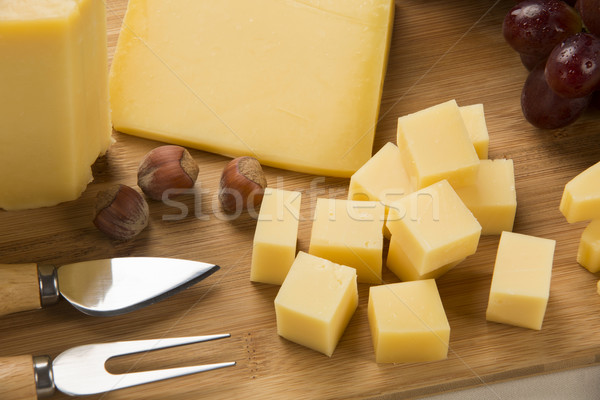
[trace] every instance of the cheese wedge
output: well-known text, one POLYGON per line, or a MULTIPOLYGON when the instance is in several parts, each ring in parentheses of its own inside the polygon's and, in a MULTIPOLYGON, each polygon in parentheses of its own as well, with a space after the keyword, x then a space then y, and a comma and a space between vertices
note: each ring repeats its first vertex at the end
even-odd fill
POLYGON ((460 106, 459 109, 462 117, 473 145, 480 160, 488 159, 489 139, 489 135, 486 122, 483 104, 472 104, 474 105, 460 106))
POLYGON ((577 262, 591 272, 595 273, 600 271, 600 220, 592 220, 584 230, 581 236, 578 249, 577 258, 577 262))
POLYGON ((579 174, 566 184, 564 189, 559 208, 569 223, 573 223, 590 219, 600 219, 600 190, 597 183, 600 182, 600 161, 579 174))
POLYGON ((250 155, 267 165, 309 173, 348 177, 370 158, 377 119, 393 21, 394 0, 296 0, 292 1, 270 0, 130 0, 112 66, 110 84, 114 126, 116 130, 144 137, 193 147, 229 156, 250 155))
POLYGON ((77 199, 86 188, 92 177, 91 166, 99 156, 105 152, 111 143, 111 132, 108 97, 108 68, 105 3, 97 0, 66 0, 12 1, 2 0, 0 6, 0 208, 11 210, 50 206, 63 202, 77 199))

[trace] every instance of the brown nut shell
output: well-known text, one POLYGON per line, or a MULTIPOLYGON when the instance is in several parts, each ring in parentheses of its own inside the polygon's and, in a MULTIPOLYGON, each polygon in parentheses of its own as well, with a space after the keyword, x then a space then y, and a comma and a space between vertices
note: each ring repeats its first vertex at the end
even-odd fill
POLYGON ((138 168, 138 186, 141 188, 145 195, 154 200, 161 200, 165 191, 169 189, 184 189, 193 188, 199 173, 199 167, 188 151, 184 147, 173 145, 166 145, 158 147, 147 153, 141 162, 138 168))
POLYGON ((248 156, 242 156, 234 159, 228 163, 224 169, 221 177, 218 196, 223 209, 228 212, 244 211, 250 208, 256 209, 261 204, 264 194, 264 190, 267 186, 266 178, 260 163, 256 158, 248 156))
POLYGON ((93 223, 99 230, 112 238, 119 240, 127 240, 131 239, 137 235, 148 225, 149 215, 149 208, 147 203, 140 193, 128 186, 122 184, 118 184, 98 193, 96 200, 95 213, 93 223))

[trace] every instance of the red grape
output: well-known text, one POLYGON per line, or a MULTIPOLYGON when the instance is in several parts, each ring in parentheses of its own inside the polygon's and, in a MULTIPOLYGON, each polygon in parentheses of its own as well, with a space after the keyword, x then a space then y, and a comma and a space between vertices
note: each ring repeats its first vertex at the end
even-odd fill
POLYGON ((562 96, 571 98, 587 96, 599 87, 600 83, 600 39, 593 35, 588 33, 579 33, 568 38, 554 49, 551 53, 546 63, 545 72, 545 76, 549 86, 558 94, 562 96))
POLYGON ((544 59, 555 46, 571 35, 582 30, 582 22, 580 16, 575 10, 564 2, 559 0, 525 0, 513 7, 506 16, 503 22, 503 35, 508 44, 520 53, 537 56, 544 59))
POLYGON ((578 0, 577 10, 579 11, 582 20, 587 29, 592 33, 596 35, 600 36, 600 0, 578 0))
POLYGON ((521 105, 524 116, 530 123, 536 127, 544 129, 554 129, 564 127, 575 121, 583 112, 589 103, 591 96, 571 99, 562 97, 556 94, 547 84, 545 77, 543 64, 540 64, 531 71, 524 84, 521 96, 521 105))

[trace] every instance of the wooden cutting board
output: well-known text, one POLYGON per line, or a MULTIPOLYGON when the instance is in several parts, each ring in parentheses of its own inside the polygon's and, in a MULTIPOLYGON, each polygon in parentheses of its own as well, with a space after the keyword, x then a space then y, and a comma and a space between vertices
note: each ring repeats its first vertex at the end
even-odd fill
MULTIPOLYGON (((64 302, 50 309, 20 313, 0 318, 0 356, 43 354, 55 356, 71 346, 99 342, 231 332, 231 339, 111 360, 108 369, 117 372, 236 360, 237 367, 122 390, 89 399, 159 399, 304 398, 308 399, 405 398, 600 362, 600 298, 595 287, 598 277, 579 266, 575 259, 579 237, 585 224, 568 225, 557 209, 565 182, 600 159, 600 112, 589 113, 569 128, 549 132, 537 130, 524 121, 520 109, 520 91, 527 74, 516 54, 504 43, 501 33, 502 19, 514 1, 420 0, 397 0, 392 45, 374 151, 395 138, 397 117, 454 98, 462 105, 484 103, 490 136, 490 158, 514 158, 518 203, 514 231, 557 240, 550 300, 541 332, 486 322, 485 313, 498 237, 482 237, 478 252, 437 281, 451 327, 449 359, 432 363, 388 365, 375 363, 367 319, 368 285, 359 284, 359 306, 331 359, 277 336, 273 302, 279 287, 249 282, 249 269, 255 220, 245 214, 231 221, 220 211, 216 197, 219 176, 228 158, 191 149, 200 167, 198 196, 187 196, 174 206, 152 201, 150 227, 132 242, 117 243, 101 235, 91 223, 95 194, 112 183, 136 184, 136 167, 145 153, 160 144, 115 132, 116 143, 94 167, 95 180, 79 200, 53 207, 19 212, 0 212, 0 261, 6 263, 38 262, 59 264, 113 256, 152 256, 175 257, 218 263, 223 269, 198 285, 163 302, 123 316, 102 319, 83 315, 64 302)), ((311 218, 317 196, 346 198, 348 179, 315 177, 266 167, 269 184, 304 192, 299 235, 299 250, 308 250, 311 218)), ((107 0, 110 55, 114 51, 127 0, 107 0)), ((398 281, 388 270, 384 275, 385 283, 398 281)), ((56 400, 69 398, 57 393, 56 400)))

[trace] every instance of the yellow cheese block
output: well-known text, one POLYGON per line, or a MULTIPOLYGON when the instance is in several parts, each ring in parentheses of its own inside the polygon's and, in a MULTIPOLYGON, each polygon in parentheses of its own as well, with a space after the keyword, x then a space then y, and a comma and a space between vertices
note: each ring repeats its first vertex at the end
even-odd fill
POLYGON ((110 144, 111 136, 108 96, 108 70, 105 5, 103 1, 87 0, 41 0, 37 1, 5 0, 0 6, 0 119, 2 128, 0 132, 0 207, 9 210, 49 206, 79 198, 92 178, 91 166, 99 155, 103 154, 110 144))
POLYGON ((251 155, 267 165, 310 173, 348 177, 370 158, 377 119, 393 21, 394 0, 252 0, 130 0, 112 65, 110 86, 114 128, 120 131, 153 139, 180 144, 230 156, 251 155))
POLYGON ((423 188, 446 178, 455 188, 475 183, 479 165, 479 159, 470 137, 458 106, 455 100, 451 100, 399 118, 397 128, 397 143, 402 152, 403 159, 409 175, 415 181, 413 185, 416 189, 423 188))
POLYGON ((316 204, 309 248, 310 254, 327 259, 336 263, 356 268, 359 282, 370 283, 381 283, 382 279, 383 227, 385 219, 385 208, 380 202, 318 198, 316 204))
POLYGON ((538 330, 541 329, 549 296, 552 269, 555 246, 554 240, 509 232, 503 232, 500 239, 493 274, 486 316, 487 320, 538 330))
POLYGON ((471 211, 482 227, 482 235, 498 235, 505 231, 512 231, 516 212, 517 202, 515 184, 513 159, 498 159, 496 160, 481 160, 477 180, 474 185, 460 187, 455 189, 457 193, 464 203, 471 211))
POLYGON ((479 242, 481 227, 473 215, 464 204, 447 181, 444 180, 415 192, 394 203, 390 208, 386 224, 392 235, 392 241, 396 241, 401 247, 414 269, 419 275, 423 275, 465 258, 475 253, 479 242))
POLYGON ((592 220, 584 230, 581 236, 578 249, 577 258, 577 262, 591 272, 595 273, 600 271, 600 220, 592 220))
POLYGON ((438 278, 459 264, 463 259, 449 263, 426 273, 420 273, 404 252, 402 241, 392 237, 390 240, 386 263, 386 267, 396 275, 401 281, 409 281, 429 279, 434 279, 438 278))
POLYGON ((480 160, 488 159, 489 139, 489 135, 486 123, 483 104, 473 104, 459 107, 460 112, 472 143, 480 160))
POLYGON ((282 284, 296 256, 296 246, 300 214, 301 192, 278 189, 266 188, 259 212, 253 243, 253 249, 251 267, 251 281, 275 284, 282 284))
POLYGON ((391 284, 370 287, 368 307, 368 319, 375 351, 376 363, 397 363, 431 361, 439 360, 447 358, 449 340, 450 336, 450 328, 436 284, 433 279, 391 284))
POLYGON ((559 208, 569 223, 577 222, 592 219, 600 219, 600 188, 597 186, 600 181, 600 161, 579 174, 566 184, 563 193, 559 208))
POLYGON ((300 251, 274 301, 275 305, 278 334, 289 340, 325 354, 331 356, 348 323, 356 310, 358 303, 356 272, 353 268, 333 263, 329 261, 300 251))
MULTIPOLYGON (((402 160, 400 151, 397 146, 390 142, 388 142, 366 163, 357 171, 353 174, 350 180, 348 198, 349 200, 366 201, 378 201, 385 205, 385 211, 386 217, 388 212, 388 205, 397 200, 414 191, 412 187, 410 178, 407 173, 402 160)), ((388 238, 390 237, 389 231, 384 227, 384 236, 388 238)))

